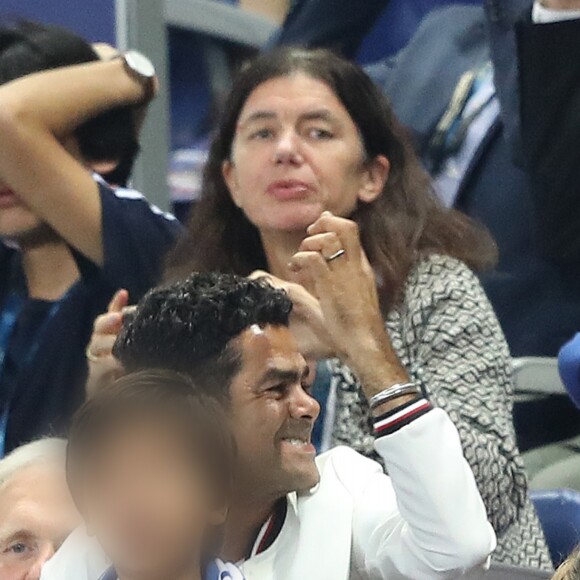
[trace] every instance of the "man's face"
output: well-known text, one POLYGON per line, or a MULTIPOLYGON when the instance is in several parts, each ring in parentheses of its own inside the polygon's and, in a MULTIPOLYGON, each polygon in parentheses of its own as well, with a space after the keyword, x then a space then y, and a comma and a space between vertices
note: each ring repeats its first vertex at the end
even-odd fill
POLYGON ((304 491, 313 487, 319 482, 319 474, 315 462, 315 450, 311 442, 311 431, 321 408, 309 393, 306 385, 308 368, 289 329, 282 326, 252 326, 235 340, 235 347, 241 352, 242 368, 231 384, 231 404, 233 420, 233 429, 239 452, 239 476, 246 494, 257 490, 260 496, 270 495, 275 499, 292 491, 304 491))
POLYGON ((48 464, 28 467, 16 473, 0 490, 0 579, 5 580, 39 580, 42 565, 51 557, 71 531, 78 525, 79 519, 68 492, 63 466, 47 463, 48 464))

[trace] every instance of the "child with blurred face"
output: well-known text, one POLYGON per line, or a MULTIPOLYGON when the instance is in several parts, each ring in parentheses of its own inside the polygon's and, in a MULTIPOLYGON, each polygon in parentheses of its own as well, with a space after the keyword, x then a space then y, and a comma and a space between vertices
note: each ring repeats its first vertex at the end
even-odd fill
POLYGON ((126 376, 85 404, 76 417, 69 440, 68 459, 68 478, 72 493, 90 532, 96 537, 113 565, 103 578, 119 580, 199 580, 209 578, 241 578, 234 569, 213 560, 220 546, 221 528, 225 521, 232 478, 233 444, 218 404, 204 396, 187 378, 169 372, 152 371, 126 376))

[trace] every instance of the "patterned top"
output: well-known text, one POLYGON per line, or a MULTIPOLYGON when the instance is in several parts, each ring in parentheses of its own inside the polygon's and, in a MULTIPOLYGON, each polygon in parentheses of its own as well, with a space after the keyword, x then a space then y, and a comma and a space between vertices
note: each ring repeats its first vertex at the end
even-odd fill
MULTIPOLYGON (((386 324, 394 349, 413 380, 422 385, 433 403, 446 411, 458 429, 465 456, 472 469, 491 522, 498 536, 498 546, 493 560, 506 564, 551 570, 552 565, 540 524, 528 494, 528 486, 523 464, 516 442, 512 419, 513 393, 511 359, 507 344, 493 310, 476 276, 462 263, 450 257, 434 255, 421 260, 409 275, 401 305, 390 312, 386 324)), ((372 425, 368 406, 356 379, 348 368, 337 361, 331 361, 331 392, 336 401, 331 445, 345 444, 368 456, 374 456, 372 425)))

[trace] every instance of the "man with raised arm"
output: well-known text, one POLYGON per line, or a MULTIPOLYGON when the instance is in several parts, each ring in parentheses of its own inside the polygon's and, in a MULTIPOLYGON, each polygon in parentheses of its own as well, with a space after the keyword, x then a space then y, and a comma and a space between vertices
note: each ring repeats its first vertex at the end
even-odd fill
MULTIPOLYGON (((154 94, 156 81, 153 66, 144 56, 134 52, 103 62, 93 47, 64 29, 28 23, 0 30, 0 246, 0 455, 40 435, 59 430, 82 399, 86 372, 84 352, 95 316, 104 310, 117 288, 126 288, 134 301, 158 281, 162 258, 177 234, 177 221, 148 204, 136 191, 110 187, 97 173, 105 176, 115 185, 125 185, 138 149, 137 126, 144 107, 154 94)), ((127 293, 120 293, 114 306, 119 309, 127 300, 127 293)))
MULTIPOLYGON (((388 477, 380 465, 342 446, 317 457, 309 438, 320 407, 308 392, 308 367, 288 326, 292 303, 284 291, 274 289, 265 282, 223 274, 194 274, 185 281, 148 293, 117 339, 115 354, 128 372, 153 367, 178 371, 191 377, 196 386, 225 404, 238 449, 234 500, 228 516, 221 558, 237 563, 248 580, 442 579, 478 575, 495 547, 495 537, 470 469, 463 456, 457 431, 445 412, 435 408, 412 383, 398 384, 393 365, 381 361, 371 349, 363 349, 354 340, 343 354, 359 374, 375 418, 376 449, 387 467, 388 477)), ((42 580, 94 580, 109 567, 99 548, 80 531, 72 535, 43 571, 42 580)), ((341 340, 342 324, 361 330, 361 313, 339 316, 340 307, 327 302, 322 306, 334 340, 341 340)), ((297 257, 297 268, 315 267, 316 251, 297 257)), ((346 240, 349 235, 346 220, 337 219, 332 223, 346 240)), ((367 328, 369 342, 373 331, 367 328)))

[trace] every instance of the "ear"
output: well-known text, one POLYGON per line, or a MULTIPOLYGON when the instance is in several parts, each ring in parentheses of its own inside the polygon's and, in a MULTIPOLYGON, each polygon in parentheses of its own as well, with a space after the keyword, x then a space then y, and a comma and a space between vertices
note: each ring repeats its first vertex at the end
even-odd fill
POLYGON ((363 202, 370 203, 379 197, 388 179, 390 168, 390 163, 386 156, 380 155, 367 162, 365 167, 362 186, 358 194, 358 199, 363 202))
POLYGON ((111 160, 112 161, 92 161, 87 163, 89 169, 90 169, 96 173, 103 175, 105 175, 115 170, 119 166, 119 161, 115 161, 111 160))
POLYGON ((241 200, 239 194, 239 188, 237 179, 236 170, 234 163, 230 160, 225 160, 222 164, 222 174, 225 182, 230 192, 231 197, 237 207, 241 208, 241 200))

